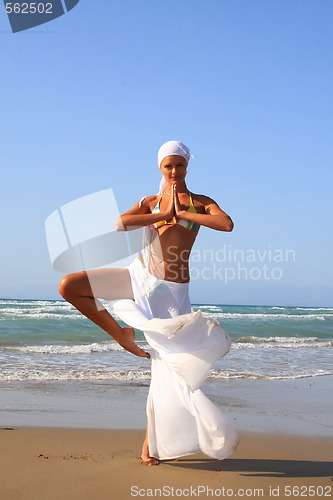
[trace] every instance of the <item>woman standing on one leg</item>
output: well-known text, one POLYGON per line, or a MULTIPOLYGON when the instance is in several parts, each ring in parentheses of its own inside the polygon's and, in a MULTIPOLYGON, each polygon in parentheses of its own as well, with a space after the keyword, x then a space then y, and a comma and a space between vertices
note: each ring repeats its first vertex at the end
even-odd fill
MULTIPOLYGON (((103 329, 128 351, 138 356, 150 358, 149 354, 138 347, 134 341, 135 333, 133 328, 129 327, 122 328, 101 304, 97 304, 97 297, 107 300, 129 299, 135 302, 148 318, 168 318, 191 312, 188 292, 189 276, 189 258, 191 250, 201 225, 220 231, 232 231, 233 223, 229 216, 221 210, 215 201, 206 196, 191 193, 188 189, 185 180, 190 153, 187 147, 177 141, 169 141, 160 148, 158 161, 162 176, 160 194, 146 197, 119 218, 116 225, 117 230, 128 230, 144 227, 150 232, 149 257, 141 255, 126 269, 101 269, 84 272, 67 275, 60 281, 59 290, 61 295, 87 317, 103 329), (147 287, 142 285, 147 282, 151 288, 147 292, 147 287)), ((148 426, 142 452, 142 460, 151 465, 159 462, 149 454, 148 436, 148 426)))

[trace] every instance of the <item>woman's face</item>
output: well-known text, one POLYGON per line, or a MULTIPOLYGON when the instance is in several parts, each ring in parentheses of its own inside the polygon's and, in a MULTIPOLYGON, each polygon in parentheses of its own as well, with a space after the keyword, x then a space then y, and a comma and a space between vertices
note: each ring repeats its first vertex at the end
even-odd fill
POLYGON ((161 162, 160 169, 166 181, 170 184, 181 184, 185 180, 187 165, 185 158, 179 155, 172 155, 164 158, 161 162))

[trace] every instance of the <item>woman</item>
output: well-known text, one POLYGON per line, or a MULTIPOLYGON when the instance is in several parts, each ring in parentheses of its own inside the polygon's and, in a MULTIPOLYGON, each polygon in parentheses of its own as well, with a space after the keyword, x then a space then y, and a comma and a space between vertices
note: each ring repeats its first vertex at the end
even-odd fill
MULTIPOLYGON (((87 272, 74 273, 66 276, 60 281, 59 290, 61 295, 87 317, 113 337, 123 348, 138 356, 150 358, 150 355, 135 344, 134 321, 132 326, 122 328, 95 297, 107 300, 113 305, 128 299, 136 304, 145 319, 160 318, 170 318, 190 313, 191 309, 188 293, 189 276, 189 255, 201 225, 220 231, 232 231, 233 223, 229 216, 219 208, 216 202, 207 196, 192 194, 187 188, 185 180, 190 154, 189 149, 178 141, 169 141, 161 146, 158 155, 158 162, 162 177, 159 194, 143 198, 131 209, 120 216, 116 224, 117 231, 145 228, 146 239, 144 251, 128 268, 118 269, 99 269, 87 272)), ((150 429, 149 414, 153 420, 158 412, 155 393, 160 391, 160 387, 156 387, 156 375, 153 382, 153 378, 147 406, 148 418, 146 438, 143 444, 141 459, 149 465, 155 465, 159 461, 148 452, 150 442, 159 458, 171 458, 195 452, 196 445, 189 444, 188 449, 180 451, 169 450, 169 437, 158 436, 158 426, 155 421, 150 429), (159 440, 166 441, 162 452, 158 452, 159 440)), ((184 404, 178 402, 175 406, 184 426, 181 432, 186 431, 186 425, 196 425, 192 416, 186 423, 187 413, 182 413, 184 404)), ((183 389, 177 386, 172 397, 178 400, 183 389)), ((160 356, 153 350, 153 370, 157 359, 161 360, 160 356)), ((163 379, 173 377, 173 373, 163 371, 163 379)), ((169 420, 161 428, 170 427, 169 420)), ((159 419, 163 420, 163 407, 159 419)), ((174 379, 174 385, 178 384, 178 380, 174 379)), ((233 434, 233 442, 237 439, 233 434)), ((191 393, 186 397, 191 398, 191 393)))

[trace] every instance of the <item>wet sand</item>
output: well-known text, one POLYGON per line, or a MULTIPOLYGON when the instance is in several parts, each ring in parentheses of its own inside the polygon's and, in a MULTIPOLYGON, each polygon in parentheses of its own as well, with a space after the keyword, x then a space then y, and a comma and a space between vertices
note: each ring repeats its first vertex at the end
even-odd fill
MULTIPOLYGON (((100 382, 90 383, 86 381, 18 382, 0 383, 0 427, 8 426, 25 427, 45 427, 95 429, 146 429, 146 404, 150 380, 138 383, 120 383, 100 382)), ((333 400, 331 396, 333 384, 333 375, 288 380, 236 379, 227 380, 209 379, 201 387, 205 395, 231 420, 238 431, 289 434, 333 436, 333 400)))

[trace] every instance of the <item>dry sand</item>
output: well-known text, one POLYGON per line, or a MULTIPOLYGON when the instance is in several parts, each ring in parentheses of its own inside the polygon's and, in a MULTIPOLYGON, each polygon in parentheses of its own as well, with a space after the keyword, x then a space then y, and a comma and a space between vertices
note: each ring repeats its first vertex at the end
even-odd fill
POLYGON ((147 466, 139 460, 140 451, 145 432, 140 430, 95 430, 46 428, 2 427, 0 431, 0 467, 1 473, 0 500, 119 500, 137 498, 243 498, 331 498, 333 494, 333 464, 333 438, 296 436, 258 433, 242 433, 238 450, 228 459, 217 461, 202 455, 194 455, 175 460, 162 462, 157 466, 147 466))

